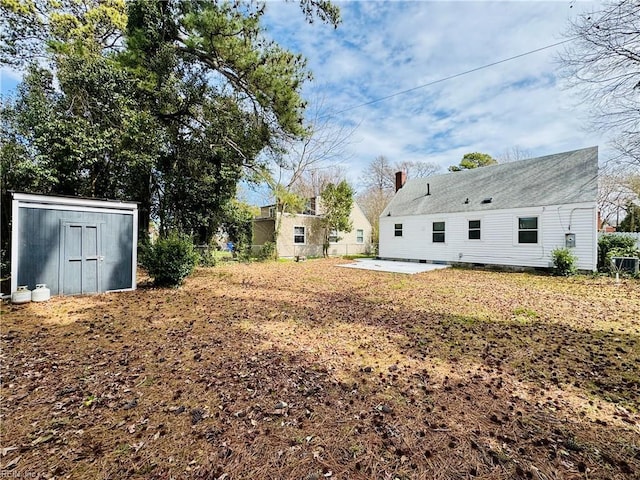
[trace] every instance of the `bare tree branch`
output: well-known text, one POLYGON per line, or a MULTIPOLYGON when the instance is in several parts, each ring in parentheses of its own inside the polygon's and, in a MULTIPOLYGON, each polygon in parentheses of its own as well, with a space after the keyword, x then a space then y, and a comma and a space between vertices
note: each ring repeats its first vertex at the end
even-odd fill
MULTIPOLYGON (((307 135, 302 139, 280 137, 267 154, 267 167, 262 173, 262 180, 270 190, 279 213, 284 213, 290 205, 306 197, 309 192, 317 196, 319 181, 322 177, 334 184, 340 175, 328 180, 329 172, 340 172, 340 165, 348 160, 347 148, 357 127, 338 126, 330 122, 331 118, 324 109, 323 99, 315 99, 307 109, 308 118, 306 124, 307 135)), ((275 237, 279 235, 281 223, 276 219, 275 237)))
POLYGON ((530 150, 524 149, 516 145, 506 150, 497 156, 498 163, 507 163, 521 160, 533 157, 533 155, 530 150))
POLYGON ((574 40, 565 47, 565 52, 559 56, 564 68, 564 75, 572 87, 581 89, 584 101, 592 107, 592 122, 594 127, 614 135, 613 147, 625 158, 640 166, 640 150, 638 146, 640 134, 640 4, 635 0, 606 0, 602 5, 601 9, 581 15, 570 24, 566 36, 574 40))

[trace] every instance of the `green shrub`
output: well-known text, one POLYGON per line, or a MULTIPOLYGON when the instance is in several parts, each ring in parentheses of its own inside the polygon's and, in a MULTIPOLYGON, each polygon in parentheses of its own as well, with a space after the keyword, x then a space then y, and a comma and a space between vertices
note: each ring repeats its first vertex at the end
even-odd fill
POLYGON ((567 248, 556 248, 551 253, 555 274, 565 276, 569 276, 575 274, 577 270, 576 264, 577 258, 571 250, 567 248))
POLYGON ((177 286, 181 285, 184 279, 193 271, 198 259, 198 255, 194 248, 192 241, 188 236, 176 234, 172 234, 165 238, 158 238, 154 243, 144 247, 142 253, 141 263, 147 270, 149 274, 154 280, 154 284, 158 286, 177 286))
POLYGON ((11 262, 10 253, 4 249, 0 249, 0 278, 6 278, 10 276, 11 270, 11 262))
POLYGON ((249 246, 239 245, 238 245, 236 250, 234 253, 234 258, 238 261, 247 263, 251 261, 251 251, 249 246))
POLYGON ((257 259, 263 261, 270 260, 274 260, 276 257, 276 246, 275 242, 266 242, 260 249, 257 254, 257 259))
POLYGON ((611 251, 615 249, 617 252, 626 251, 636 252, 635 254, 625 256, 634 256, 637 255, 636 238, 628 235, 610 235, 602 235, 598 241, 598 271, 611 272, 610 256, 624 256, 619 253, 612 255, 611 251))
POLYGON ((198 264, 205 267, 213 267, 217 265, 218 260, 216 256, 216 250, 210 246, 208 248, 204 248, 199 251, 198 264))

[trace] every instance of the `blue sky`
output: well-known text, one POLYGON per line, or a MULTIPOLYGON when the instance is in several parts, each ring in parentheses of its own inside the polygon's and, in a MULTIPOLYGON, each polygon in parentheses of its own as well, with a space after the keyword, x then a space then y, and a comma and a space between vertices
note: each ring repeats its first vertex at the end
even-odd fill
MULTIPOLYGON (((334 126, 357 127, 350 139, 343 164, 349 179, 356 187, 363 168, 379 154, 393 161, 428 161, 446 167, 459 162, 464 153, 478 151, 498 157, 514 147, 537 156, 600 144, 601 160, 607 157, 606 138, 588 127, 589 105, 582 103, 578 91, 567 89, 560 75, 557 57, 563 46, 555 47, 366 106, 359 105, 494 62, 562 41, 569 20, 580 12, 598 7, 596 3, 577 1, 519 1, 497 2, 475 1, 362 1, 335 2, 341 7, 343 23, 336 29, 322 23, 306 24, 296 1, 288 2, 268 0, 265 19, 268 35, 286 48, 305 55, 315 79, 304 87, 305 96, 312 101, 320 99, 328 112, 339 112, 329 119, 334 126)), ((0 73, 0 91, 4 94, 15 88, 19 75, 2 69, 0 73)))
POLYGON ((578 13, 595 8, 596 3, 569 1, 521 1, 499 2, 471 1, 362 1, 336 2, 341 8, 343 21, 337 30, 319 23, 306 25, 295 2, 269 1, 266 15, 271 36, 285 46, 306 55, 315 79, 304 88, 308 98, 322 98, 327 110, 340 113, 331 119, 334 123, 358 126, 351 139, 345 164, 350 180, 356 184, 362 167, 380 154, 393 161, 429 161, 445 167, 459 162, 464 153, 478 151, 498 156, 515 147, 536 156, 601 144, 601 157, 606 156, 605 138, 588 128, 589 106, 581 102, 579 92, 567 89, 560 75, 557 56, 564 46, 555 47, 366 106, 359 105, 491 63, 565 40, 563 36, 569 20, 578 13))
POLYGON ((20 81, 21 77, 19 73, 5 68, 1 68, 0 71, 0 92, 3 96, 8 95, 15 93, 17 87, 20 81))

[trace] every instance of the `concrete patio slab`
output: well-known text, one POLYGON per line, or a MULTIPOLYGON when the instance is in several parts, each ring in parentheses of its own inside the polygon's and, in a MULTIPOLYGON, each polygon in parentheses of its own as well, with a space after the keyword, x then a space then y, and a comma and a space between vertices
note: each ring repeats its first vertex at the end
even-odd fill
POLYGON ((449 265, 421 263, 415 262, 409 262, 369 259, 357 259, 354 263, 337 265, 341 267, 379 271, 385 272, 409 274, 415 274, 429 271, 442 269, 451 267, 449 265))

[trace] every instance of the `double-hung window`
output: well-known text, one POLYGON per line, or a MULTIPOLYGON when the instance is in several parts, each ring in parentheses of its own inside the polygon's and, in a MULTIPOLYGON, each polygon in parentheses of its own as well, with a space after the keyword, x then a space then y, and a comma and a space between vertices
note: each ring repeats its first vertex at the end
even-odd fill
POLYGON ((328 241, 331 243, 337 243, 338 241, 338 234, 337 230, 333 229, 329 231, 328 241))
POLYGON ((481 221, 479 220, 469 220, 468 223, 468 239, 471 240, 480 240, 481 238, 481 221))
POLYGON ((534 244, 538 243, 538 217, 518 217, 518 244, 534 244))
POLYGON ((433 222, 432 235, 432 239, 433 243, 445 243, 445 222, 433 222))
POLYGON ((306 242, 305 227, 303 226, 294 226, 294 244, 305 244, 306 242))
POLYGON ((395 224, 394 227, 394 236, 397 237, 402 237, 403 235, 403 224, 395 224))
POLYGON ((357 229, 356 232, 356 241, 359 245, 360 244, 364 243, 364 230, 362 229, 357 229))

